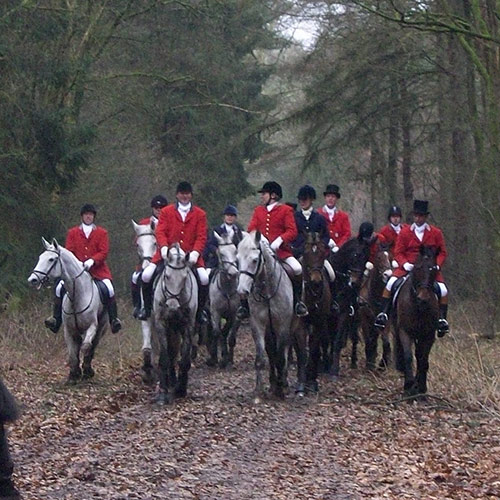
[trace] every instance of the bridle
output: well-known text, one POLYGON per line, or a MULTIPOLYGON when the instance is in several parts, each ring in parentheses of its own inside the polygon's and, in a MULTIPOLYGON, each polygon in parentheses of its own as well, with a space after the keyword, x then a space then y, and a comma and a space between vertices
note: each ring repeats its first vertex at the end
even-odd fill
POLYGON ((37 270, 36 268, 31 272, 36 275, 39 280, 41 286, 48 284, 50 281, 50 274, 55 267, 59 262, 60 265, 60 252, 59 252, 55 250, 48 249, 45 251, 51 252, 56 254, 58 258, 54 260, 54 261, 46 272, 44 271, 37 270), (43 277, 41 279, 39 275, 43 277))
POLYGON ((163 279, 161 285, 162 294, 165 300, 171 299, 176 300, 181 308, 185 305, 189 303, 191 299, 193 289, 191 285, 190 290, 190 294, 188 298, 184 303, 180 301, 181 296, 185 289, 184 285, 177 294, 168 289, 166 275, 166 269, 168 268, 176 270, 185 270, 188 266, 186 262, 181 266, 175 266, 168 262, 167 262, 164 269, 163 274, 163 279))
MULTIPOLYGON (((143 233, 141 234, 136 236, 136 238, 137 240, 142 237, 147 236, 152 236, 155 238, 157 237, 153 231, 150 232, 143 233)), ((143 256, 142 259, 147 261, 149 262, 152 260, 153 256, 153 255, 149 256, 143 256)))

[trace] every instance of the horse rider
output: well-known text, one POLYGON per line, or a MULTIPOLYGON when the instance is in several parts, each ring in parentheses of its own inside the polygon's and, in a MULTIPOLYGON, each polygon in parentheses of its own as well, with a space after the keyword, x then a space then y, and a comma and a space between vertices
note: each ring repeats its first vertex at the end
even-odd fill
POLYGON ((388 217, 388 224, 385 225, 380 229, 378 234, 382 235, 385 239, 385 242, 388 247, 388 249, 391 260, 393 260, 393 267, 398 267, 397 263, 394 259, 394 251, 397 238, 400 233, 402 228, 407 226, 407 224, 401 223, 402 217, 402 212, 400 206, 393 205, 389 208, 388 217))
POLYGON ((202 254, 207 238, 207 220, 205 211, 192 203, 193 189, 189 182, 183 181, 176 186, 176 202, 165 207, 161 210, 158 224, 155 231, 157 243, 157 251, 150 264, 144 269, 142 274, 144 307, 138 319, 147 319, 151 313, 153 298, 152 284, 157 265, 167 257, 169 245, 178 243, 184 252, 189 254, 188 258, 189 264, 195 267, 199 284, 197 322, 206 322, 207 318, 203 311, 208 293, 209 276, 205 268, 202 254))
POLYGON ((370 251, 368 262, 374 263, 379 244, 389 245, 389 242, 383 234, 379 232, 374 232, 374 225, 370 222, 364 222, 360 225, 357 237, 360 241, 364 241, 369 245, 370 251))
MULTIPOLYGON (((318 233, 319 237, 325 245, 325 248, 329 249, 329 242, 330 238, 325 217, 321 215, 314 209, 313 204, 316 199, 316 191, 312 186, 308 185, 300 186, 297 196, 299 209, 294 212, 295 220, 298 232, 298 235, 291 244, 291 248, 295 258, 300 259, 304 252, 307 233, 318 233)), ((325 255, 324 266, 329 278, 330 287, 332 288, 335 277, 335 273, 329 261, 325 258, 329 255, 325 255)))
POLYGON ((347 241, 351 238, 351 227, 348 214, 346 212, 342 211, 337 208, 337 203, 341 196, 338 185, 332 184, 328 184, 324 192, 325 205, 317 211, 325 217, 330 237, 329 242, 329 246, 332 251, 335 252, 347 241))
POLYGON ((7 432, 5 428, 5 424, 15 421, 19 415, 19 411, 16 403, 13 397, 0 378, 0 500, 16 500, 21 498, 21 497, 12 480, 14 465, 10 455, 7 436, 7 432))
MULTIPOLYGON (((133 314, 134 318, 138 317, 140 313, 142 303, 140 289, 140 285, 138 282, 142 272, 142 268, 147 266, 148 262, 144 261, 142 265, 138 265, 131 278, 131 288, 132 302, 134 306, 134 310, 133 314)), ((139 221, 139 225, 150 225, 151 229, 154 231, 158 223, 160 211, 164 207, 168 205, 168 201, 166 197, 160 194, 155 196, 151 200, 151 205, 152 214, 148 217, 144 218, 139 221)))
POLYGON ((423 245, 432 247, 437 253, 436 262, 438 269, 436 280, 440 290, 439 309, 439 316, 437 328, 438 337, 443 337, 449 330, 449 325, 447 320, 448 298, 448 292, 441 270, 447 256, 445 243, 442 231, 436 227, 427 223, 428 213, 428 201, 422 200, 414 200, 413 209, 413 224, 402 228, 396 242, 394 256, 399 265, 387 283, 382 296, 382 308, 375 321, 375 327, 382 328, 386 326, 391 305, 391 290, 396 280, 400 277, 404 276, 412 270, 419 254, 420 247, 423 245))
MULTIPOLYGON (((283 261, 291 268, 293 275, 292 281, 295 315, 300 316, 306 316, 308 312, 307 308, 301 299, 303 285, 302 278, 302 267, 298 260, 294 257, 290 248, 290 244, 298 235, 293 209, 289 206, 280 202, 282 195, 282 188, 276 181, 269 181, 264 183, 263 187, 258 191, 261 195, 261 204, 255 208, 248 227, 249 232, 257 230, 269 240, 271 249, 276 253, 278 258, 283 261)), ((240 319, 248 317, 249 313, 242 304, 237 313, 240 319)))
MULTIPOLYGON (((107 230, 94 223, 97 213, 95 206, 91 204, 85 204, 80 209, 81 224, 69 229, 66 238, 65 247, 75 255, 83 264, 84 269, 89 272, 95 280, 102 281, 108 291, 107 308, 112 333, 117 333, 122 326, 117 313, 117 307, 111 272, 105 261, 109 252, 109 240, 107 230)), ((64 283, 61 279, 55 288, 55 295, 53 316, 45 319, 45 326, 55 333, 59 330, 62 322, 62 300, 64 293, 64 283)))
POLYGON ((218 263, 217 251, 218 243, 215 234, 222 236, 223 234, 227 234, 231 237, 231 241, 237 246, 243 237, 242 227, 237 222, 237 218, 238 214, 237 209, 234 205, 229 204, 224 208, 223 215, 223 222, 212 230, 203 252, 203 257, 206 268, 213 269, 217 267, 218 263))

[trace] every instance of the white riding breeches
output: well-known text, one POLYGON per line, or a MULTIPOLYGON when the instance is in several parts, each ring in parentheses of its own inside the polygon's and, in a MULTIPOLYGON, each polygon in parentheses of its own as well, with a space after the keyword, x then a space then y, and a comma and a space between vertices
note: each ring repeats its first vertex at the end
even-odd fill
POLYGON ((284 260, 284 262, 291 268, 294 275, 297 276, 301 274, 302 274, 302 267, 300 263, 295 257, 291 256, 284 260))
POLYGON ((204 286, 209 284, 209 274, 205 268, 203 267, 199 267, 195 269, 197 271, 200 282, 200 284, 204 286))
MULTIPOLYGON (((438 285, 440 289, 441 294, 441 298, 447 296, 448 292, 448 290, 444 282, 437 282, 438 285)), ((385 288, 389 291, 391 291, 394 284, 398 279, 398 277, 392 276, 391 276, 388 281, 385 288)))
MULTIPOLYGON (((109 299, 110 298, 114 297, 115 294, 113 285, 111 280, 107 278, 102 280, 101 280, 105 285, 108 290, 109 295, 109 299)), ((58 284, 56 285, 55 292, 56 297, 61 297, 61 291, 64 285, 64 280, 60 280, 58 284)))
POLYGON ((141 273, 140 271, 134 271, 132 275, 132 276, 131 280, 134 285, 136 285, 138 281, 139 277, 141 273))
POLYGON ((141 278, 143 283, 149 283, 151 280, 156 269, 157 265, 151 262, 146 266, 142 272, 142 278, 141 278))
POLYGON ((325 259, 324 262, 324 267, 328 274, 330 282, 332 282, 335 280, 336 276, 332 266, 331 265, 329 261, 325 259))

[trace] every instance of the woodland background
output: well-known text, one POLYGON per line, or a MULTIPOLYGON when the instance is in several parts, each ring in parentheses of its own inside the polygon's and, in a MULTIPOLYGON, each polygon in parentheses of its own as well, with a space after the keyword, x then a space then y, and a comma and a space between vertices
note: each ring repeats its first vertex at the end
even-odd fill
POLYGON ((485 336, 493 337, 500 320, 500 117, 500 8, 497 0, 369 1, 121 0, 4 0, 0 5, 0 287, 7 312, 17 307, 27 293, 26 279, 42 249, 40 237, 64 239, 66 228, 79 222, 79 206, 88 201, 98 206, 98 222, 109 230, 112 248, 109 260, 118 290, 125 295, 135 259, 131 221, 149 215, 149 198, 161 192, 172 200, 178 180, 189 180, 194 184, 196 202, 206 209, 211 223, 215 225, 226 202, 238 203, 244 224, 257 201, 255 191, 264 180, 275 179, 285 187, 285 200, 294 201, 299 186, 310 181, 321 195, 327 182, 341 185, 341 207, 351 213, 354 231, 363 219, 383 225, 389 204, 398 203, 409 213, 413 198, 429 199, 432 222, 443 228, 450 253, 445 272, 454 302, 466 305, 485 336), (293 37, 293 29, 306 23, 315 33, 303 45, 293 37))

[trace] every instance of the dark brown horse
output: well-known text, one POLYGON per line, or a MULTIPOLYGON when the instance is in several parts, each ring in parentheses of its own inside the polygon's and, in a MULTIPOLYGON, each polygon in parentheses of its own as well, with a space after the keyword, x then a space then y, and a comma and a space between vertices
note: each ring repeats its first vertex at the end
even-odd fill
POLYGON ((309 354, 306 371, 306 390, 318 392, 318 384, 317 380, 319 368, 321 344, 331 344, 334 333, 334 319, 331 309, 331 294, 328 275, 324 267, 325 258, 328 254, 328 249, 317 233, 308 233, 305 244, 302 261, 304 284, 304 300, 309 312, 306 321, 309 327, 309 354))
POLYGON ((391 261, 389 255, 387 247, 378 243, 372 269, 366 271, 368 275, 362 285, 359 294, 359 313, 361 329, 365 345, 366 369, 373 370, 376 366, 378 337, 382 338, 383 354, 380 364, 380 368, 385 368, 389 366, 391 357, 391 348, 389 335, 390 329, 389 325, 381 331, 373 325, 377 313, 380 309, 380 303, 383 290, 392 273, 391 261))
POLYGON ((346 345, 348 337, 352 340, 351 368, 357 367, 357 352, 359 317, 357 313, 358 307, 358 297, 363 278, 366 263, 369 257, 370 251, 370 244, 362 238, 355 237, 349 240, 341 247, 338 252, 330 255, 329 260, 336 274, 334 299, 338 305, 335 321, 335 333, 332 348, 331 365, 328 370, 332 377, 338 377, 340 369, 340 357, 341 351, 346 345))
POLYGON ((395 308, 394 319, 396 350, 396 368, 404 374, 404 390, 407 395, 425 394, 427 390, 427 375, 429 364, 428 360, 430 351, 434 342, 439 312, 438 299, 433 288, 437 271, 435 249, 423 245, 413 269, 400 289, 395 308), (413 368, 413 344, 415 348, 415 354, 417 367, 415 376, 413 368))

